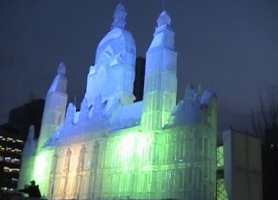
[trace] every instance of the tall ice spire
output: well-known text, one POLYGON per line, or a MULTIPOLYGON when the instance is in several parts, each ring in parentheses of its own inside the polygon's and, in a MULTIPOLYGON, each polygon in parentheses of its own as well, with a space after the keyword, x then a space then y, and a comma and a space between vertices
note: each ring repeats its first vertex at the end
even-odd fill
POLYGON ((66 66, 62 62, 58 65, 57 69, 57 73, 48 91, 46 96, 44 109, 42 123, 39 140, 38 143, 37 152, 44 145, 47 140, 60 124, 64 119, 67 101, 67 95, 66 91, 67 87, 67 79, 65 75, 66 73, 66 66))
POLYGON ((160 26, 166 25, 170 26, 171 24, 171 19, 168 13, 166 12, 168 11, 163 10, 165 11, 162 11, 157 20, 157 23, 158 27, 162 27, 160 26))
POLYGON ((118 4, 116 7, 116 8, 113 15, 114 20, 112 24, 112 29, 115 28, 125 28, 126 22, 126 17, 127 13, 124 6, 122 4, 118 4))
POLYGON ((67 80, 65 75, 66 73, 66 67, 63 62, 60 62, 60 63, 57 68, 57 74, 48 91, 49 92, 60 92, 64 93, 66 92, 67 80))
POLYGON ((177 80, 176 76, 177 54, 174 49, 174 33, 170 27, 171 21, 170 17, 166 11, 162 11, 157 20, 157 25, 152 42, 147 52, 146 59, 145 83, 144 86, 144 97, 143 112, 141 124, 142 128, 146 130, 154 130, 159 129, 166 125, 168 121, 172 111, 176 104, 177 80))
POLYGON ((164 46, 165 48, 174 50, 174 32, 172 31, 171 24, 171 18, 167 12, 168 11, 163 10, 159 16, 157 20, 157 27, 156 27, 153 40, 149 48, 149 50, 155 47, 160 46, 164 46))

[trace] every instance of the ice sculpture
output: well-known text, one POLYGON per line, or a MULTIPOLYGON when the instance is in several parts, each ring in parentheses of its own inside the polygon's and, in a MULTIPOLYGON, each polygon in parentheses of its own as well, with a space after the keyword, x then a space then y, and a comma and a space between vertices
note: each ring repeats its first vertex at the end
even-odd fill
POLYGON ((174 42, 174 32, 171 27, 171 17, 166 11, 162 11, 157 20, 157 24, 152 41, 146 54, 146 63, 144 93, 143 101, 133 103, 134 98, 133 93, 135 54, 135 43, 131 34, 125 29, 126 19, 126 12, 124 6, 119 4, 116 8, 111 29, 101 40, 96 51, 95 63, 89 70, 85 95, 80 106, 80 110, 75 109, 78 105, 70 103, 65 114, 67 96, 66 89, 65 67, 60 65, 56 76, 47 94, 40 137, 35 157, 28 157, 29 167, 32 163, 32 173, 22 176, 21 183, 29 178, 35 179, 40 185, 42 193, 50 199, 96 199, 100 200, 117 199, 161 199, 214 200, 216 177, 216 106, 215 95, 209 91, 187 87, 183 100, 176 105, 177 79, 176 77, 177 59, 174 42))

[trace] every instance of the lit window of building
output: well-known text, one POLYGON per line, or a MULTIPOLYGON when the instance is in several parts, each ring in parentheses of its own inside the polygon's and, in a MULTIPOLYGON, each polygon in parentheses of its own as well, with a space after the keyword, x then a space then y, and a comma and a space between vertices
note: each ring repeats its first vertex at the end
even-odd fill
POLYGON ((7 137, 7 142, 11 142, 15 140, 14 139, 10 137, 7 137))
POLYGON ((11 157, 5 157, 5 162, 10 163, 11 161, 11 157))
POLYGON ((17 153, 21 153, 23 151, 19 149, 14 149, 13 152, 17 153))
POLYGON ((9 173, 10 172, 10 168, 6 166, 4 166, 4 172, 9 173))
POLYGON ((12 178, 13 183, 14 182, 18 182, 18 179, 16 178, 12 178))
POLYGON ((23 144, 23 140, 18 139, 14 140, 18 143, 23 144))
POLYGON ((11 163, 18 164, 20 164, 20 159, 16 158, 12 158, 14 159, 11 159, 11 163))
POLYGON ((5 148, 4 147, 0 145, 0 151, 5 151, 5 148))

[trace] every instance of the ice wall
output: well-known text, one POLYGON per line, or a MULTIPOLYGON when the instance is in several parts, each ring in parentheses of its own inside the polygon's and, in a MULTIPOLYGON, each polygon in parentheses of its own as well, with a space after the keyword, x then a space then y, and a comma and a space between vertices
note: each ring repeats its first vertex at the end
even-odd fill
POLYGON ((215 104, 216 97, 214 93, 205 89, 204 91, 200 85, 195 89, 192 85, 187 85, 186 89, 185 90, 184 98, 180 101, 179 102, 175 108, 172 113, 173 117, 169 123, 168 126, 187 124, 191 124, 202 123, 216 126, 216 110, 211 110, 212 105, 215 104))

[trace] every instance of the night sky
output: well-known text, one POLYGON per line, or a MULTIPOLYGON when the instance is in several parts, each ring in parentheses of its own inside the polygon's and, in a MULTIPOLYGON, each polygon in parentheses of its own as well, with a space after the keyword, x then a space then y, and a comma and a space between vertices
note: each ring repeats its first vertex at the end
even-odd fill
MULTIPOLYGON (((95 50, 99 41, 110 29, 114 8, 118 2, 122 2, 125 6, 128 13, 126 27, 134 36, 137 48, 137 55, 145 57, 145 53, 151 41, 156 24, 156 20, 162 9, 161 0, 23 0, 0 0, 0 122, 8 121, 8 110, 37 98, 44 98, 48 88, 56 73, 56 68, 61 60, 67 65, 68 88, 69 100, 73 101, 75 95, 79 105, 85 92, 86 78, 90 65, 94 63, 95 50)), ((259 91, 270 85, 278 86, 278 0, 235 0, 231 1, 215 0, 165 0, 165 6, 172 19, 172 26, 176 34, 176 49, 178 53, 178 99, 183 96, 185 85, 189 83, 196 84, 201 83, 203 87, 214 91, 218 97, 220 129, 232 127, 244 130, 250 128, 249 119, 250 112, 258 106, 259 100, 259 91)))

